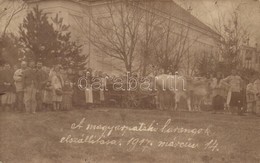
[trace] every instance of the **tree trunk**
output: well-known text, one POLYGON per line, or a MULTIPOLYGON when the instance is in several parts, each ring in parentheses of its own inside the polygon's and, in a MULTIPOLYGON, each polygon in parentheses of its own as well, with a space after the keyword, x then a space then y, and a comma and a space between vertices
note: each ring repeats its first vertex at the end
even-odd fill
POLYGON ((147 51, 145 51, 143 58, 143 63, 142 76, 146 76, 148 63, 147 60, 148 56, 149 56, 147 51))
POLYGON ((125 66, 126 70, 129 74, 131 77, 132 73, 132 68, 131 64, 129 64, 125 62, 125 66))
POLYGON ((147 62, 144 57, 143 67, 142 72, 142 76, 146 76, 147 70, 147 62))

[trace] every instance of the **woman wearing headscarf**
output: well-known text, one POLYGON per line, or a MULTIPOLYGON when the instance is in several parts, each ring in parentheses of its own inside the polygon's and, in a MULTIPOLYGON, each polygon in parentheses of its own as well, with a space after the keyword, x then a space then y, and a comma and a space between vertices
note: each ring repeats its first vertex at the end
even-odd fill
POLYGON ((53 91, 53 95, 52 99, 53 103, 53 107, 54 111, 59 110, 60 110, 62 99, 62 88, 64 84, 64 83, 61 73, 60 75, 60 70, 61 66, 60 65, 56 65, 52 71, 50 73, 50 78, 53 91))

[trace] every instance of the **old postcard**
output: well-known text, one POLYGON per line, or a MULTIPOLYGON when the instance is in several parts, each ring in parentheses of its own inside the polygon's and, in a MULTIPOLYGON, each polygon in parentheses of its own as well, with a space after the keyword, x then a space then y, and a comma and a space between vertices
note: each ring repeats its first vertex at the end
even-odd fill
POLYGON ((260 163, 260 0, 255 0, 0 0, 0 163, 260 163))

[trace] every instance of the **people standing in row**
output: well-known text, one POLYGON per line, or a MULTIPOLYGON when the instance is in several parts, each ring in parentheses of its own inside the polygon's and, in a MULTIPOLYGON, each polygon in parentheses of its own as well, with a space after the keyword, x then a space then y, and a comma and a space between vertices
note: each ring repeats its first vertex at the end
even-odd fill
MULTIPOLYGON (((34 113, 40 111, 53 109, 54 110, 69 110, 73 107, 87 108, 92 107, 96 104, 99 106, 105 101, 105 96, 104 85, 107 85, 107 76, 100 71, 97 71, 93 77, 92 70, 88 69, 87 71, 81 70, 77 70, 70 68, 64 69, 59 65, 55 65, 51 72, 49 68, 43 66, 43 63, 39 62, 38 61, 35 67, 35 62, 30 62, 28 67, 26 62, 21 62, 21 68, 14 72, 15 66, 12 70, 11 65, 7 64, 1 68, 0 87, 2 87, 4 93, 1 97, 1 104, 6 110, 10 110, 10 108, 16 108, 21 111, 25 108, 26 112, 34 113), (93 84, 98 81, 101 81, 102 86, 100 90, 93 88, 93 84), (78 81, 80 78, 84 78, 80 84, 87 89, 79 89, 79 85, 78 81)), ((247 95, 247 109, 257 114, 260 110, 260 79, 258 75, 256 79, 251 79, 249 84, 247 86, 247 92, 242 92, 246 87, 244 86, 244 82, 241 77, 237 74, 236 70, 233 70, 231 75, 223 79, 223 75, 221 73, 217 73, 216 77, 212 79, 211 87, 212 93, 213 108, 214 112, 223 110, 225 102, 225 99, 232 113, 236 112, 241 115, 245 109, 243 96, 247 95)), ((122 79, 126 78, 122 75, 122 79)))
MULTIPOLYGON (((16 108, 19 112, 25 111, 28 113, 34 113, 39 111, 52 110, 60 110, 64 107, 64 110, 68 110, 72 108, 72 98, 73 100, 73 107, 80 108, 86 108, 91 107, 94 102, 93 99, 92 81, 93 77, 91 68, 86 71, 82 70, 76 70, 71 68, 63 69, 60 65, 55 67, 51 70, 50 68, 43 66, 43 62, 37 62, 36 66, 34 61, 29 62, 29 66, 26 61, 22 61, 19 69, 18 67, 11 69, 7 68, 11 65, 6 65, 7 69, 1 66, 0 88, 6 90, 0 91, 5 93, 2 99, 1 95, 1 105, 8 106, 8 108, 16 108), (87 87, 89 89, 87 91, 78 89, 79 88, 78 81, 81 76, 87 80, 82 80, 83 87, 87 87), (6 89, 9 84, 13 87, 13 93, 6 89), (9 101, 12 100, 11 104, 16 106, 9 106, 9 101), (6 81, 3 80, 9 80, 12 84, 6 81), (5 71, 12 71, 13 72, 7 72, 5 71)), ((103 101, 105 100, 104 90, 101 90, 96 93, 100 93, 99 97, 96 102, 103 101)), ((96 77, 101 77, 99 73, 96 77)))

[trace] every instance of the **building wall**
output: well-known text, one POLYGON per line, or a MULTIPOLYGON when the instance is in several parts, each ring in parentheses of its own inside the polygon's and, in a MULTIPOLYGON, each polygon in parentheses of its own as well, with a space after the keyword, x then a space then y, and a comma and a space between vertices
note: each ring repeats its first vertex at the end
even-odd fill
MULTIPOLYGON (((73 35, 73 39, 78 40, 84 44, 83 50, 83 54, 88 55, 89 57, 88 64, 87 66, 92 68, 96 70, 106 71, 110 73, 121 73, 120 70, 124 66, 121 62, 114 59, 103 54, 99 50, 92 46, 88 39, 88 32, 82 32, 82 27, 91 26, 90 13, 100 16, 105 18, 107 14, 106 10, 106 4, 102 3, 93 4, 91 5, 87 3, 83 5, 79 3, 68 1, 57 0, 55 1, 38 1, 34 3, 30 3, 28 11, 32 8, 37 5, 46 12, 52 16, 55 16, 57 12, 63 18, 65 23, 70 25, 71 27, 70 29, 73 35)), ((216 36, 208 31, 203 31, 203 30, 176 19, 172 18, 172 21, 180 28, 189 28, 189 43, 192 44, 189 50, 190 59, 188 62, 187 57, 184 61, 184 69, 191 68, 193 67, 187 63, 194 62, 195 55, 199 55, 203 53, 213 54, 217 53, 217 48, 215 40, 216 36)), ((166 15, 157 15, 162 17, 166 15)), ((175 32, 178 33, 178 31, 175 32)))

